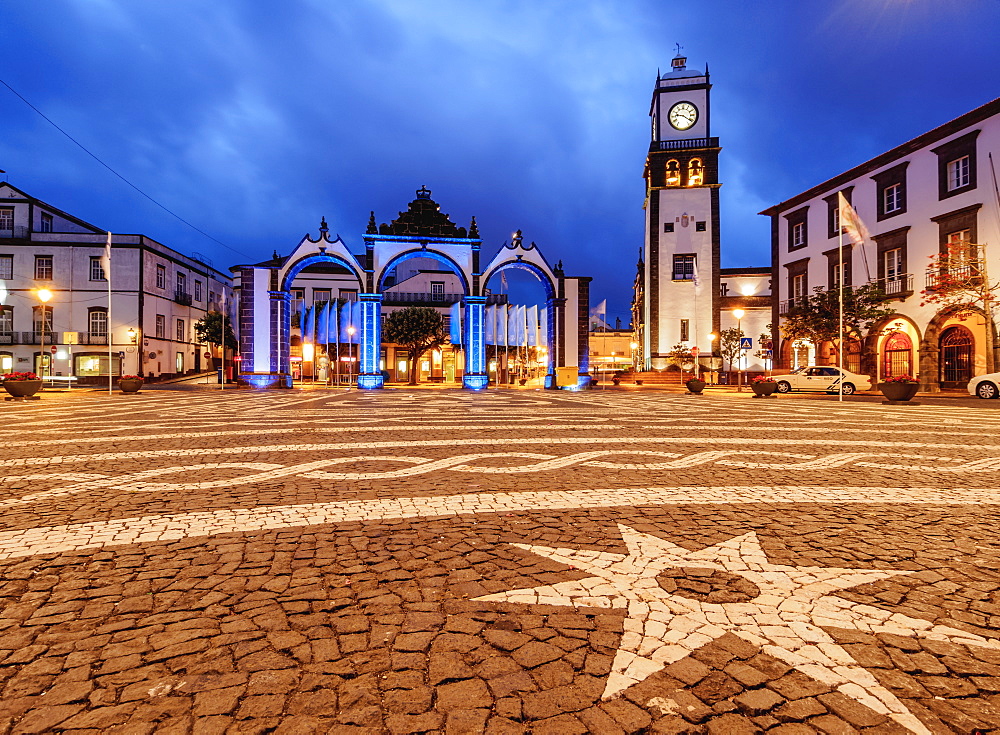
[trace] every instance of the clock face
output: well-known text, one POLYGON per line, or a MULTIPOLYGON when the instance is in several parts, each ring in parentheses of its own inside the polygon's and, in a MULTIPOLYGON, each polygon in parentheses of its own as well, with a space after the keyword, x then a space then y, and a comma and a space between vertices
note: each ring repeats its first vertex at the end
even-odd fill
POLYGON ((678 102, 671 107, 668 114, 668 120, 673 127, 678 130, 686 130, 692 127, 696 122, 698 118, 698 111, 694 104, 687 102, 678 102))

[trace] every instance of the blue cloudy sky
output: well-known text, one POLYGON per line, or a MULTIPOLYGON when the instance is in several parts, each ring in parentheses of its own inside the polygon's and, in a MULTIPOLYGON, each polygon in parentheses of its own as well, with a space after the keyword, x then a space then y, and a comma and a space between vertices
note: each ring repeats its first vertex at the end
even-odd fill
POLYGON ((610 316, 625 316, 643 231, 643 163, 648 144, 648 106, 657 68, 667 69, 679 41, 694 68, 709 63, 713 85, 713 134, 721 138, 723 266, 767 265, 770 225, 756 212, 1000 95, 1000 0, 699 0, 288 0, 278 3, 259 0, 0 0, 1 78, 123 176, 225 246, 204 237, 145 200, 70 142, 0 85, 0 164, 11 184, 112 232, 140 232, 181 250, 202 252, 222 268, 287 252, 305 232, 315 233, 321 215, 357 250, 371 209, 381 223, 392 218, 424 183, 459 225, 476 215, 489 252, 519 228, 572 275, 592 275, 596 301, 607 297, 610 316))

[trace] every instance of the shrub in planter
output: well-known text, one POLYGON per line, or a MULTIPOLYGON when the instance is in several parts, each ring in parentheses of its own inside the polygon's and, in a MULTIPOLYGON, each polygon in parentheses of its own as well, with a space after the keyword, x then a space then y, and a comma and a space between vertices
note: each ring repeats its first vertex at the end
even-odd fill
POLYGON ((689 378, 685 384, 689 392, 700 395, 706 386, 706 382, 698 378, 689 378))
POLYGON ((7 393, 12 396, 18 398, 24 398, 32 396, 40 390, 42 386, 42 381, 34 372, 16 372, 3 375, 3 386, 7 393))
POLYGON ((878 388, 885 398, 890 401, 910 401, 915 395, 919 386, 919 381, 911 376, 906 375, 889 378, 878 384, 878 388))
POLYGON ((758 376, 751 381, 750 385, 756 396, 771 396, 777 389, 777 382, 772 378, 768 376, 758 376))
POLYGON ((118 382, 120 390, 124 393, 137 393, 143 385, 143 377, 136 375, 124 375, 120 377, 118 382))

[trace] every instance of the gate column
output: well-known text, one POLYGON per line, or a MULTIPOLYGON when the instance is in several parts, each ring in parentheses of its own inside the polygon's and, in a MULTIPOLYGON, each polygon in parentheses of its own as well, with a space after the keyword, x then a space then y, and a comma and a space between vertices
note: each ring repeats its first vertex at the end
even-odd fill
POLYGON ((466 330, 465 339, 466 357, 465 372, 463 376, 463 387, 472 390, 481 390, 487 388, 489 379, 486 369, 484 330, 485 319, 484 317, 486 296, 464 296, 466 330))
POLYGON ((358 389, 381 389, 384 384, 384 377, 379 364, 381 348, 381 309, 382 295, 374 293, 358 294, 361 311, 361 324, 359 352, 360 358, 358 381, 358 389))

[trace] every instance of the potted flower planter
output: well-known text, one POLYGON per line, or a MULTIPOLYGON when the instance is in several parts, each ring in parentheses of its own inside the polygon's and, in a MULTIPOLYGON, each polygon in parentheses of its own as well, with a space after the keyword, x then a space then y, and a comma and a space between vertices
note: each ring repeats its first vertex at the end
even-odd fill
POLYGON ((42 380, 35 378, 12 378, 4 376, 3 386, 7 393, 13 398, 26 399, 34 396, 42 388, 42 380))
POLYGON ((919 383, 907 381, 896 381, 890 380, 878 384, 878 388, 885 398, 887 403, 903 403, 910 402, 915 395, 919 387, 919 383))
POLYGON ((137 376, 122 376, 118 382, 119 387, 122 393, 131 394, 138 393, 143 384, 143 379, 137 376))
POLYGON ((686 383, 686 387, 691 394, 701 394, 706 386, 706 382, 702 380, 694 378, 690 378, 686 383))
POLYGON ((637 379, 636 381, 635 379, 635 385, 640 386, 644 383, 643 382, 641 379, 637 379))
POLYGON ((770 397, 777 389, 777 384, 775 381, 767 380, 760 380, 749 383, 756 397, 770 397))

